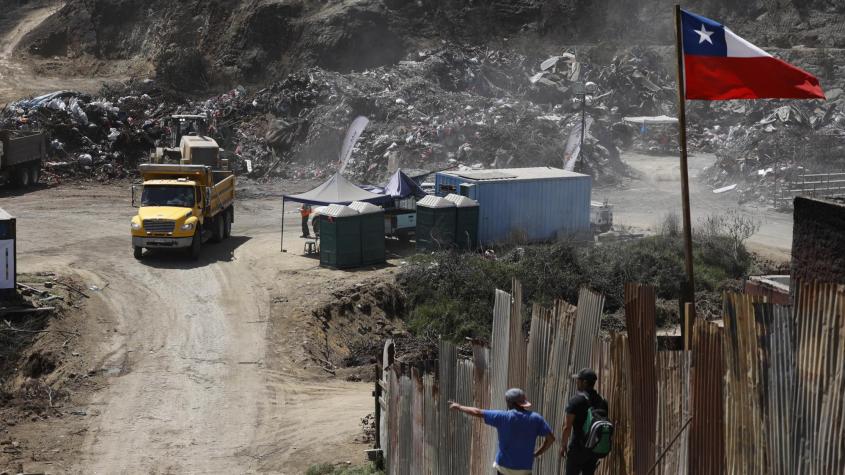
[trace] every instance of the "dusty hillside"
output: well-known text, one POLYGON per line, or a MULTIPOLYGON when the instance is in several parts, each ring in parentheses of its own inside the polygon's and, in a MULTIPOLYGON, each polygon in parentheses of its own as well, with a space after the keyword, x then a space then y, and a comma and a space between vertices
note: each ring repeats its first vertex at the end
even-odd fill
MULTIPOLYGON (((672 43, 671 7, 675 0, 501 0, 482 2, 475 0, 240 0, 181 1, 69 0, 63 9, 26 37, 19 48, 37 57, 87 58, 102 61, 133 61, 165 74, 175 75, 187 88, 228 81, 261 82, 312 64, 340 72, 394 63, 418 49, 433 46, 442 40, 503 45, 507 36, 514 47, 538 51, 562 45, 608 43, 623 46, 672 43)), ((845 29, 840 22, 845 4, 831 0, 758 0, 738 3, 725 0, 694 0, 687 3, 690 9, 722 20, 760 45, 783 47, 802 45, 817 47, 845 47, 845 29)))

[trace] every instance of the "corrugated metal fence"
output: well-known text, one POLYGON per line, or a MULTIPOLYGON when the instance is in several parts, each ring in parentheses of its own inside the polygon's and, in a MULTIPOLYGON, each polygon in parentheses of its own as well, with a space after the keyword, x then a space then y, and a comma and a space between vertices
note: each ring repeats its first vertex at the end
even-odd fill
MULTIPOLYGON (((459 358, 454 344, 441 342, 437 377, 391 364, 384 371, 382 411, 384 451, 389 474, 490 474, 495 451, 495 432, 479 420, 448 410, 448 400, 479 407, 503 408, 506 387, 523 386, 535 406, 560 436, 566 401, 574 391, 570 375, 582 367, 592 366, 599 375, 598 391, 610 402, 610 417, 616 425, 613 452, 598 466, 600 474, 810 474, 845 473, 845 287, 830 285, 799 285, 795 307, 776 306, 742 294, 725 294, 723 326, 698 320, 692 334, 693 351, 657 351, 654 312, 654 288, 629 284, 625 290, 627 333, 599 337, 599 324, 605 299, 587 289, 580 291, 578 308, 560 301, 552 309, 533 307, 527 343, 522 328, 521 299, 497 290, 491 349, 474 342, 471 359, 459 358)), ((556 448, 536 461, 534 474, 559 474, 562 470, 556 448)), ((520 285, 514 282, 514 296, 521 296, 520 285)))

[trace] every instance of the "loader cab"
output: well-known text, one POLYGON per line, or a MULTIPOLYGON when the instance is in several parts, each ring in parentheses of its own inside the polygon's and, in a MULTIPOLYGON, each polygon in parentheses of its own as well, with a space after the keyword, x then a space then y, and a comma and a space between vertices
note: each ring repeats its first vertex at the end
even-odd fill
POLYGON ((207 117, 203 115, 172 115, 167 122, 171 132, 170 137, 170 147, 174 148, 180 145, 183 137, 188 136, 205 136, 208 132, 208 128, 207 117))

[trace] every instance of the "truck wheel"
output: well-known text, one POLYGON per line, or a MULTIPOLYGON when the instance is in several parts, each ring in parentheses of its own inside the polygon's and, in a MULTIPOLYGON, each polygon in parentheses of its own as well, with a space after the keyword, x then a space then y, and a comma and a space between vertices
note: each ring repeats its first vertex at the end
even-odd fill
POLYGON ((40 164, 37 164, 32 167, 30 176, 31 180, 31 185, 35 186, 39 183, 41 170, 40 164))
POLYGON ((194 260, 198 260, 200 256, 202 244, 202 232, 201 228, 197 228, 191 244, 190 251, 191 258, 194 260))
POLYGON ((139 246, 134 246, 134 258, 139 260, 142 259, 143 255, 143 247, 139 246))
POLYGON ((30 173, 29 169, 25 167, 22 167, 17 170, 17 184, 22 187, 27 187, 31 184, 30 177, 30 173))
POLYGON ((214 226, 212 240, 216 243, 220 242, 224 239, 225 227, 224 218, 222 213, 215 218, 213 225, 214 226))
POLYGON ((227 210, 225 214, 224 221, 224 233, 223 235, 224 239, 231 237, 232 219, 232 215, 231 210, 227 210))

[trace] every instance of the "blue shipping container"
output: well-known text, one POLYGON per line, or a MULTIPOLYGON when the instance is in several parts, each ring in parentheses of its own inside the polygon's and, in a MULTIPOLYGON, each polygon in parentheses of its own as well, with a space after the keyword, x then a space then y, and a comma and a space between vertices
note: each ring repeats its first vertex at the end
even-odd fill
POLYGON ((480 244, 487 245, 512 239, 517 239, 532 242, 553 240, 561 237, 590 233, 591 176, 549 167, 438 172, 435 179, 435 194, 442 197, 450 193, 466 196, 480 203, 479 237, 480 244))

